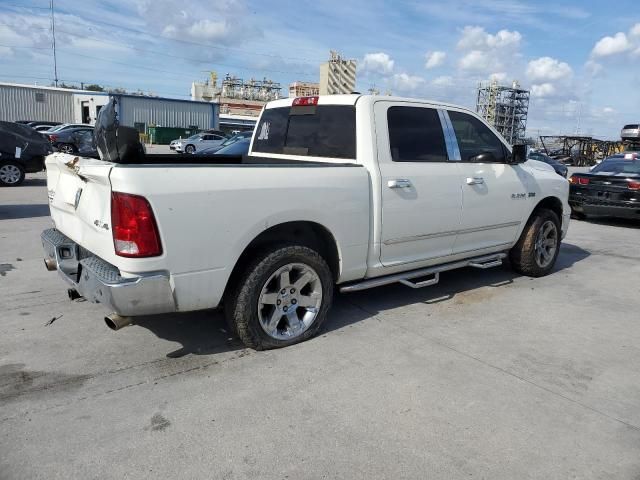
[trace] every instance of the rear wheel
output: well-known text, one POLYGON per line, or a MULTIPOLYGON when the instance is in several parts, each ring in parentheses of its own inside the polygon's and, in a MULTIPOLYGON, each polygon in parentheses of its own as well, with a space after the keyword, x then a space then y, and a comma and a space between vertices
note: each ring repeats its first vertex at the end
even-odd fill
POLYGON ((57 145, 58 152, 59 151, 68 154, 72 154, 76 153, 76 150, 74 146, 70 144, 63 144, 65 143, 57 145))
POLYGON ((13 161, 10 161, 0 164, 0 185, 7 186, 17 186, 24 182, 25 176, 25 171, 23 167, 18 163, 13 161))
POLYGON ((546 276, 552 270, 560 250, 561 233, 560 222, 557 215, 551 210, 542 209, 536 212, 529 220, 519 240, 510 252, 510 259, 514 269, 520 273, 534 277, 546 276))
POLYGON ((283 347, 306 340, 316 333, 324 321, 332 301, 333 289, 333 280, 331 272, 325 260, 315 251, 307 247, 296 245, 290 245, 271 248, 263 252, 249 265, 225 301, 226 318, 245 345, 258 350, 283 347))

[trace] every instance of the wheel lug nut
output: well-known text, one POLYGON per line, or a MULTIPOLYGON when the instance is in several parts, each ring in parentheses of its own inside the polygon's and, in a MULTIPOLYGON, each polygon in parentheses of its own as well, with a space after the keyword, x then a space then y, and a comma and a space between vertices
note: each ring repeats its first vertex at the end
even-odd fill
POLYGON ((277 305, 280 305, 281 304, 281 300, 277 300, 277 305))
POLYGON ((295 293, 295 289, 293 287, 290 291, 291 294, 294 294, 295 293))
POLYGON ((286 289, 282 289, 280 293, 284 295, 285 293, 286 295, 286 289))
POLYGON ((284 306, 283 309, 284 312, 287 312, 288 308, 287 306, 284 306))
POLYGON ((291 302, 294 306, 297 302, 295 299, 292 299, 291 302))

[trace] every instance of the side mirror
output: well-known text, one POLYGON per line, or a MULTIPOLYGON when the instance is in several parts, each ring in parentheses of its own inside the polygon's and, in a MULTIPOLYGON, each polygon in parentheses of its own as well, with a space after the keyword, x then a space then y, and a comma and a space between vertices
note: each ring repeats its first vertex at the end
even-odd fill
POLYGON ((527 154, 528 146, 524 144, 520 144, 516 145, 513 145, 512 150, 510 164, 517 164, 526 162, 527 158, 527 154))

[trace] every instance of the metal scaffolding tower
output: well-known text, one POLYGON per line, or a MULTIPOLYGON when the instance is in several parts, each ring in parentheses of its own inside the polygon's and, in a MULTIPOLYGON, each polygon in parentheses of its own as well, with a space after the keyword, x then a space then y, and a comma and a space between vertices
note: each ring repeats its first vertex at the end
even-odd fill
POLYGON ((477 96, 476 112, 490 123, 511 145, 521 142, 525 137, 526 124, 529 104, 530 92, 520 88, 518 82, 514 81, 511 87, 501 86, 495 81, 479 84, 477 96))

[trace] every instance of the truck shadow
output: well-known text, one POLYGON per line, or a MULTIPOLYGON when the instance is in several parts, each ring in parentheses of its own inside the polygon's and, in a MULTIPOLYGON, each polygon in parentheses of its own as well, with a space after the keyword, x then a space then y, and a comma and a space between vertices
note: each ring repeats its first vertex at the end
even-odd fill
MULTIPOLYGON (((427 288, 415 290, 399 284, 394 284, 365 291, 346 294, 337 293, 334 300, 334 306, 319 335, 328 334, 372 317, 382 311, 419 303, 428 305, 446 302, 450 302, 454 305, 483 300, 486 296, 498 294, 499 289, 510 284, 520 275, 513 271, 507 264, 502 267, 485 270, 468 268, 442 273, 438 284, 427 288), (496 292, 478 291, 484 287, 495 288, 496 292)), ((167 354, 168 358, 178 358, 189 354, 200 355, 211 355, 245 348, 241 341, 228 330, 222 312, 217 309, 198 312, 141 317, 136 321, 136 325, 146 328, 160 338, 179 343, 181 347, 167 354)), ((552 275, 568 268, 590 256, 589 252, 575 245, 563 243, 552 275)))
POLYGON ((17 205, 0 205, 0 220, 22 219, 29 218, 50 216, 49 204, 19 204, 17 205))

